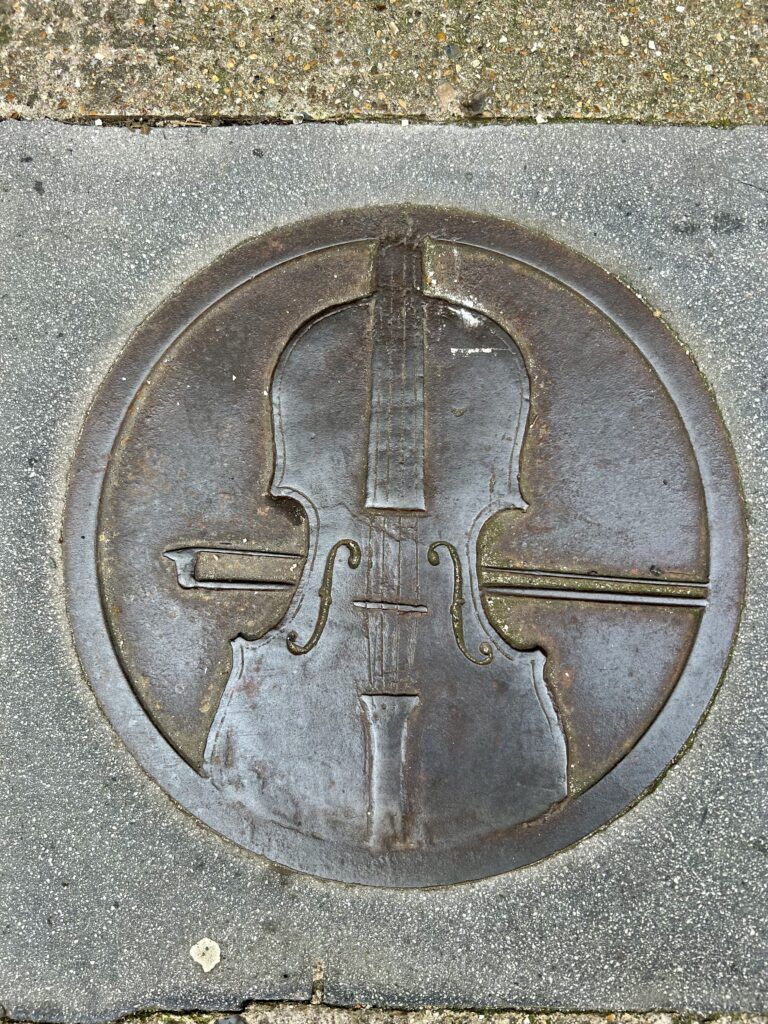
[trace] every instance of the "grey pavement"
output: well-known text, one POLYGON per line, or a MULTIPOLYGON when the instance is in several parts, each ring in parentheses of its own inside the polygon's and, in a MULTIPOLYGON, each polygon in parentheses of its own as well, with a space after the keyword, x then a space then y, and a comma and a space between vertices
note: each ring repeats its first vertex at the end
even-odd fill
POLYGON ((0 809, 3 871, 0 880, 0 1002, 13 1020, 96 1022, 147 1009, 234 1011, 250 1000, 309 1000, 314 986, 329 1004, 585 1010, 768 1012, 768 713, 765 573, 768 554, 766 424, 768 309, 768 130, 565 125, 465 128, 315 125, 153 130, 0 123, 0 581, 0 809), (428 890, 379 890, 317 880, 274 866, 224 841, 180 809, 144 774, 107 724, 78 665, 64 609, 59 536, 67 468, 84 415, 105 372, 139 322, 188 277, 244 238, 316 213, 357 205, 408 201, 468 208, 518 221, 567 243, 629 283, 674 328, 714 391, 738 456, 750 522, 750 576, 741 629, 721 692, 689 750, 647 798, 598 834, 535 866, 484 881, 428 890), (219 944, 221 961, 205 973, 189 952, 204 937, 219 944))

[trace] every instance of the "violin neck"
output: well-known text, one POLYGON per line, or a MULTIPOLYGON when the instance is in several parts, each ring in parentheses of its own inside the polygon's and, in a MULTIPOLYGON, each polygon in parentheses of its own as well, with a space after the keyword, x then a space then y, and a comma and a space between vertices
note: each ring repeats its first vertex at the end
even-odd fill
POLYGON ((403 245, 384 243, 379 251, 377 261, 377 290, 374 298, 371 323, 372 343, 371 391, 366 489, 366 508, 370 510, 426 511, 424 485, 425 434, 424 391, 425 319, 421 289, 421 253, 403 245))

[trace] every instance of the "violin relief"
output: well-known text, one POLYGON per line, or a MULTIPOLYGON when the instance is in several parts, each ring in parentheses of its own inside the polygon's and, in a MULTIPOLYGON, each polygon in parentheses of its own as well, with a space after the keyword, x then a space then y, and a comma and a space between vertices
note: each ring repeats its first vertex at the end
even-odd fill
POLYGON ((689 736, 715 688, 733 636, 743 580, 741 508, 727 437, 695 369, 663 325, 623 285, 569 250, 508 223, 455 211, 397 207, 343 212, 247 242, 198 275, 141 327, 106 381, 86 422, 70 484, 65 533, 69 609, 83 665, 104 709, 139 761, 177 801, 221 834, 283 865, 337 880, 396 886, 444 885, 523 866, 570 845, 619 814, 655 780, 689 736))
POLYGON ((544 679, 542 651, 515 652, 495 633, 482 608, 475 565, 478 533, 487 519, 501 509, 526 509, 518 481, 518 462, 529 410, 529 383, 522 357, 513 340, 491 319, 423 293, 423 249, 397 243, 380 245, 374 256, 373 295, 322 313, 292 337, 277 362, 270 395, 277 458, 270 494, 300 501, 310 524, 309 553, 304 573, 283 622, 259 640, 236 639, 232 671, 208 739, 202 771, 242 806, 243 814, 322 836, 382 847, 438 844, 446 834, 467 839, 538 817, 567 794, 566 742, 544 679))

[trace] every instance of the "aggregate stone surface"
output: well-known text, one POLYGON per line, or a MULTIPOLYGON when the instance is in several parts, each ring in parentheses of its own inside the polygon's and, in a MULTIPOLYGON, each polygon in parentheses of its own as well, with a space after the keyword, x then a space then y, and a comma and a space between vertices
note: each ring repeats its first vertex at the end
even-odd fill
POLYGON ((212 3, 187 0, 59 0, 47 3, 10 0, 0 6, 0 116, 49 117, 70 121, 85 118, 269 119, 416 118, 473 120, 478 118, 624 120, 660 123, 765 123, 768 112, 767 22, 762 0, 645 0, 641 3, 613 4, 593 0, 575 5, 567 0, 447 0, 422 5, 414 0, 282 0, 242 0, 212 3))
POLYGON ((766 1020, 765 1015, 728 1014, 704 1017, 687 1014, 662 1012, 634 1013, 572 1013, 565 1012, 527 1013, 511 1011, 455 1010, 432 1008, 408 1011, 365 1007, 348 1008, 334 1007, 321 1003, 317 993, 309 1003, 251 1003, 243 1013, 225 1015, 196 1013, 182 1014, 158 1013, 125 1019, 125 1024, 138 1024, 139 1020, 147 1024, 705 1024, 764 1024, 766 1020))
POLYGON ((0 879, 0 1002, 12 1020, 95 1022, 146 1009, 233 1011, 254 999, 307 1000, 319 985, 327 1003, 349 1005, 767 1012, 768 1008, 768 714, 765 574, 768 549, 766 446, 768 231, 768 131, 569 125, 466 128, 316 125, 154 130, 147 134, 120 129, 6 122, 0 126, 0 495, 0 806, 3 870, 0 879), (142 772, 108 726, 77 663, 64 609, 59 537, 66 472, 83 417, 102 377, 135 326, 190 275, 245 238, 304 216, 356 205, 405 201, 458 206, 513 219, 567 243, 627 281, 673 327, 713 389, 737 453, 749 515, 750 573, 742 626, 722 689, 692 745, 651 794, 602 832, 536 866, 475 883, 422 891, 377 890, 316 880, 269 864, 219 838, 180 809, 142 772), (207 972, 189 953, 203 938, 217 944, 221 959, 207 972))

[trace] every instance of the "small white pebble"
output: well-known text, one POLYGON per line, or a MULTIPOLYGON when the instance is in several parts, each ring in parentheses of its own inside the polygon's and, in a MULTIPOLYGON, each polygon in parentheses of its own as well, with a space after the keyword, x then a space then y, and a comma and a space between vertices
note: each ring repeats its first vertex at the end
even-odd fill
POLYGON ((621 45, 625 47, 629 46, 630 41, 627 35, 621 33, 620 38, 621 45))
POLYGON ((217 942, 209 938, 205 937, 190 948, 189 953, 193 960, 202 968, 203 972, 207 973, 220 963, 221 957, 220 947, 217 942))

